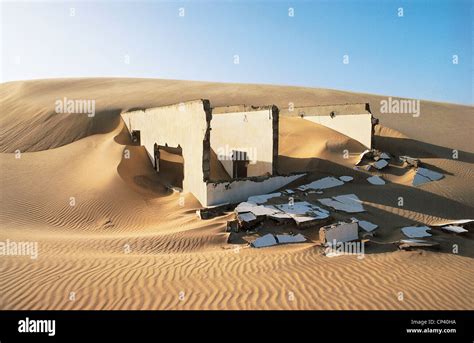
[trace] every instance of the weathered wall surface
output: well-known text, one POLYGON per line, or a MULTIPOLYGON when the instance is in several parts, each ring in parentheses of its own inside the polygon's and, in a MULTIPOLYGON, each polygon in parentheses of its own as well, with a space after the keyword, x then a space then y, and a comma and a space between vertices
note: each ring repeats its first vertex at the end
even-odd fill
POLYGON ((277 119, 278 114, 274 115, 272 107, 257 109, 246 109, 236 106, 234 107, 213 109, 213 115, 211 123, 211 135, 210 137, 211 147, 214 151, 229 175, 232 175, 232 150, 245 151, 251 161, 247 168, 248 177, 265 175, 266 173, 273 174, 273 166, 275 157, 274 144, 274 129, 278 130, 278 121, 275 129, 274 121, 277 119), (234 111, 239 109, 245 111, 234 111))
POLYGON ((138 111, 122 113, 122 117, 129 131, 140 130, 141 144, 145 147, 150 159, 154 164, 154 144, 163 145, 174 147, 181 146, 184 160, 184 170, 183 191, 192 192, 204 206, 207 202, 207 189, 205 181, 209 175, 209 123, 211 119, 209 102, 204 100, 197 100, 184 103, 138 111))
POLYGON ((229 182, 214 183, 210 182, 207 185, 207 206, 213 206, 228 203, 236 203, 246 201, 249 196, 270 193, 288 184, 301 177, 306 174, 297 174, 299 175, 277 176, 270 177, 261 181, 247 180, 237 180, 229 182))
POLYGON ((360 142, 368 148, 371 148, 372 132, 371 114, 358 114, 356 115, 346 115, 336 116, 332 118, 329 116, 304 116, 304 119, 323 125, 341 133, 360 142))

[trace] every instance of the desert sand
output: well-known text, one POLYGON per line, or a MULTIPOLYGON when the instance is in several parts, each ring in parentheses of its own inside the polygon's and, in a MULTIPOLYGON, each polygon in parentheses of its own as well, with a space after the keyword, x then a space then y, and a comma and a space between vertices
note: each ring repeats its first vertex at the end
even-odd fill
MULTIPOLYGON (((381 120, 376 129, 375 147, 393 154, 415 156, 432 169, 444 173, 444 179, 417 187, 411 186, 412 173, 393 167, 383 171, 383 177, 389 181, 384 187, 373 187, 365 179, 368 175, 352 169, 357 157, 364 149, 361 144, 337 132, 302 119, 280 117, 280 172, 308 169, 314 172, 303 181, 329 175, 351 175, 355 180, 344 190, 358 195, 368 210, 361 218, 380 224, 378 241, 390 242, 401 238, 400 227, 413 224, 433 224, 448 220, 474 217, 474 111, 470 106, 421 101, 421 117, 399 114, 379 114, 381 96, 311 88, 144 79, 64 79, 11 82, 0 85, 0 241, 37 241, 39 249, 37 260, 24 256, 0 256, 0 309, 338 309, 474 309, 474 235, 457 236, 433 229, 433 237, 442 245, 439 251, 399 251, 391 244, 368 246, 363 260, 352 256, 324 257, 315 242, 256 249, 227 243, 226 222, 233 214, 202 221, 194 213, 201 205, 188 193, 181 201, 179 193, 168 191, 164 184, 175 176, 171 173, 157 175, 141 147, 133 146, 120 118, 120 112, 136 108, 145 108, 202 98, 209 99, 214 106, 239 104, 288 106, 291 101, 297 106, 370 101, 372 113, 381 120), (96 115, 92 118, 78 114, 55 114, 54 101, 63 98, 96 100, 96 115), (399 195, 405 198, 404 207, 396 206, 399 195), (131 159, 123 159, 124 148, 131 151, 131 159), (343 149, 350 150, 350 158, 343 158, 343 149), (459 253, 452 253, 453 244, 459 245, 459 253), (459 152, 459 159, 452 159, 454 149, 459 152), (70 206, 71 196, 76 206, 70 206)), ((340 190, 330 189, 324 195, 336 195, 340 190)))

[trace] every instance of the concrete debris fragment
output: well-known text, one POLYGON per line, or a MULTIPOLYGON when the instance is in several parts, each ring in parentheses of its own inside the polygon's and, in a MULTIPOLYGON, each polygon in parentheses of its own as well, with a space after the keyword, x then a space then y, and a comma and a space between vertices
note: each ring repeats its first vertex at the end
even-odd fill
POLYGON ((258 238, 251 243, 251 247, 259 248, 277 245, 278 244, 282 244, 301 243, 307 240, 302 234, 292 235, 278 235, 274 236, 274 235, 270 233, 258 238))
POLYGON ((353 213, 364 212, 365 210, 363 207, 362 203, 358 197, 354 194, 345 194, 347 195, 334 196, 336 197, 319 199, 318 201, 324 205, 331 207, 337 210, 343 211, 349 213, 353 213))
POLYGON ((364 158, 369 158, 369 155, 372 155, 371 150, 368 149, 364 151, 359 155, 358 161, 354 164, 357 166, 361 164, 364 158))
POLYGON ((319 233, 319 239, 321 243, 325 245, 335 243, 352 241, 358 239, 358 226, 356 222, 351 223, 339 222, 339 223, 328 225, 320 228, 319 233))
MULTIPOLYGON (((311 204, 305 201, 302 202, 297 202, 293 204, 289 204, 275 205, 275 207, 282 211, 286 215, 290 216, 294 220, 298 226, 308 226, 313 223, 329 218, 330 212, 317 206, 311 204)), ((285 218, 277 216, 272 216, 272 218, 285 218)))
POLYGON ((274 193, 261 195, 252 196, 247 199, 247 202, 257 204, 261 204, 265 203, 270 199, 272 198, 281 196, 281 194, 279 191, 278 193, 274 193))
POLYGON ((240 223, 251 223, 251 222, 256 220, 257 218, 254 214, 250 212, 245 212, 247 213, 240 213, 237 215, 237 219, 239 222, 240 223))
POLYGON ((367 180, 368 182, 374 185, 384 185, 385 183, 385 181, 379 176, 370 176, 372 177, 368 177, 367 180))
POLYGON ((326 218, 329 216, 329 211, 326 210, 305 201, 300 202, 296 202, 292 204, 287 204, 275 205, 275 207, 288 214, 293 215, 302 215, 310 213, 317 217, 326 218))
POLYGON ((226 230, 226 232, 233 232, 237 233, 239 230, 238 220, 229 220, 231 221, 227 221, 226 230))
POLYGON ((412 238, 419 238, 432 236, 431 234, 426 231, 431 230, 428 226, 423 226, 419 227, 415 226, 411 226, 409 227, 405 227, 401 229, 402 231, 407 237, 412 238))
POLYGON ((409 156, 399 156, 399 160, 403 162, 409 166, 417 168, 419 165, 420 164, 420 160, 419 159, 413 158, 409 156))
POLYGON ((344 182, 334 177, 326 177, 321 179, 299 187, 298 188, 299 190, 304 191, 311 189, 318 190, 330 188, 343 185, 345 183, 344 182))
POLYGON ((371 232, 377 228, 379 226, 368 221, 360 220, 359 220, 356 218, 352 217, 351 220, 352 220, 357 223, 358 223, 359 227, 366 231, 367 232, 371 232))
POLYGON ((276 238, 279 244, 299 243, 307 241, 306 240, 306 239, 302 234, 298 234, 296 235, 276 235, 276 238))
POLYGON ((419 167, 417 169, 415 177, 414 177, 412 185, 415 186, 421 185, 432 181, 436 181, 441 179, 445 176, 443 174, 430 170, 426 168, 419 167))
POLYGON ((275 237, 271 234, 270 233, 258 238, 251 243, 251 246, 255 248, 259 248, 271 246, 276 245, 278 244, 275 237))
POLYGON ((293 191, 294 190, 288 189, 284 191, 288 194, 292 194, 295 192, 293 191))
POLYGON ((422 240, 414 239, 403 239, 399 241, 399 246, 398 244, 399 249, 404 249, 408 250, 412 248, 417 248, 434 247, 438 247, 439 243, 431 241, 422 240))
POLYGON ((353 180, 353 177, 349 176, 340 176, 339 179, 344 182, 349 182, 353 180))
POLYGON ((375 168, 380 169, 378 170, 385 168, 389 163, 384 159, 379 159, 378 161, 372 164, 375 168))
POLYGON ((472 219, 463 219, 459 220, 449 220, 445 221, 435 224, 430 225, 430 226, 441 227, 441 229, 446 228, 444 231, 454 232, 459 233, 464 233, 474 229, 474 220, 472 219))
POLYGON ((241 203, 236 207, 234 211, 237 215, 245 213, 251 213, 255 215, 257 217, 266 216, 280 212, 280 211, 275 208, 272 205, 268 206, 256 205, 248 202, 244 202, 242 203, 241 203))
POLYGON ((437 224, 433 224, 430 226, 437 226, 454 225, 460 225, 472 223, 474 222, 474 219, 461 219, 463 220, 459 220, 445 221, 437 224))
POLYGON ((441 230, 450 232, 460 234, 468 232, 469 231, 460 226, 450 225, 442 227, 441 226, 441 230))

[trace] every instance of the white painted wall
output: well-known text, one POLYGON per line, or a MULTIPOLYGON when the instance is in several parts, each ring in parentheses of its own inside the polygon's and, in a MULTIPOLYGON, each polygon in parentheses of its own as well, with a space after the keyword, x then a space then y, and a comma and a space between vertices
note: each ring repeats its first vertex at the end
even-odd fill
POLYGON ((199 100, 179 104, 149 109, 144 111, 138 111, 123 113, 122 117, 129 130, 140 130, 141 136, 141 143, 145 148, 153 164, 154 160, 154 144, 163 145, 167 144, 173 147, 182 146, 184 164, 184 171, 183 190, 187 192, 192 192, 197 199, 204 205, 207 203, 207 190, 205 182, 203 180, 204 175, 203 170, 203 142, 205 138, 207 126, 206 113, 204 109, 203 101, 199 100))
POLYGON ((211 125, 211 133, 210 135, 211 147, 217 155, 227 155, 221 162, 228 174, 232 176, 232 168, 233 164, 231 158, 232 150, 246 151, 251 161, 254 160, 249 164, 247 172, 249 177, 254 176, 260 176, 268 173, 272 174, 273 152, 273 121, 271 109, 264 109, 255 111, 213 114, 211 125))
POLYGON ((304 119, 323 125, 358 141, 368 148, 371 148, 372 128, 371 117, 371 113, 363 114, 353 114, 337 115, 332 118, 328 115, 315 115, 313 116, 309 113, 304 115, 304 119))

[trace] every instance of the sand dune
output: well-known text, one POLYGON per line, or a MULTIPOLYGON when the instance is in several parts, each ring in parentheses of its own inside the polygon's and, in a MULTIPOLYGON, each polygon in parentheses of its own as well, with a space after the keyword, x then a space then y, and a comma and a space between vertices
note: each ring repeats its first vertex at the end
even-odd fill
MULTIPOLYGON (((135 79, 82 79, 78 80, 45 80, 7 83, 0 86, 0 149, 1 188, 0 209, 0 241, 38 241, 40 257, 2 256, 0 309, 474 309, 473 237, 452 236, 439 231, 433 233, 441 243, 441 252, 398 252, 393 246, 369 245, 364 259, 348 256, 329 258, 322 256, 316 242, 257 250, 227 243, 225 224, 231 215, 203 221, 197 218, 194 211, 201 206, 192 195, 181 196, 168 188, 175 174, 156 174, 143 148, 132 144, 119 117, 120 112, 131 108, 148 107, 199 98, 209 98, 213 105, 274 103, 282 107, 290 101, 301 105, 362 101, 379 102, 380 96, 307 88, 135 79), (54 100, 62 97, 96 100, 96 115, 92 119, 84 115, 58 115, 54 113, 54 100), (459 254, 451 253, 452 244, 459 244, 459 254), (124 159, 124 150, 130 151, 130 159, 124 159)), ((445 174, 445 179, 415 188, 410 185, 413 172, 391 166, 380 174, 389 182, 382 188, 372 187, 365 179, 367 175, 352 168, 358 154, 365 149, 360 144, 337 132, 299 118, 282 118, 280 125, 280 171, 289 172, 303 168, 314 172, 305 179, 334 174, 354 176, 354 182, 344 186, 347 193, 357 193, 369 210, 359 217, 380 224, 378 240, 388 242, 401 238, 399 227, 416 223, 432 224, 443 220, 473 217, 474 191, 473 145, 470 130, 473 126, 472 107, 424 102, 420 118, 384 115, 376 132, 376 145, 393 154, 410 154, 445 174), (404 207, 397 206, 396 199, 402 195, 407 203, 404 207), (451 159, 452 149, 460 149, 459 159, 451 159), (350 150, 350 158, 343 158, 343 149, 350 150)), ((329 196, 338 194, 339 190, 331 189, 324 193, 329 196)), ((174 156, 170 156, 170 162, 179 163, 174 156)), ((377 106, 371 108, 377 117, 377 106)))

